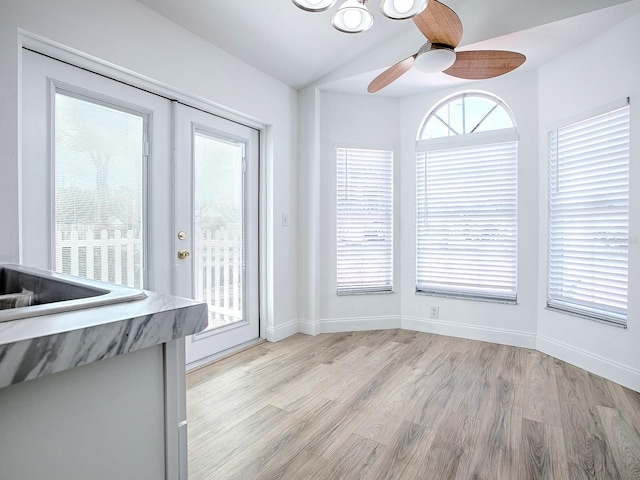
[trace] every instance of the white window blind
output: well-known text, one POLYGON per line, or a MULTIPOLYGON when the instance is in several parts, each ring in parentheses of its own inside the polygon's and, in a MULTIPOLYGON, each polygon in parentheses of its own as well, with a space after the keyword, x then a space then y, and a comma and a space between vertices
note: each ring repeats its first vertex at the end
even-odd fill
POLYGON ((497 143, 486 141, 478 145, 419 152, 417 158, 417 291, 431 294, 487 300, 516 302, 517 203, 517 136, 514 131, 513 141, 497 143))
POLYGON ((629 107, 626 106, 549 132, 549 159, 548 302, 549 307, 611 323, 626 325, 627 307, 629 197, 629 107))
POLYGON ((393 152, 367 149, 337 148, 337 289, 340 294, 379 292, 392 290, 393 265, 393 152))

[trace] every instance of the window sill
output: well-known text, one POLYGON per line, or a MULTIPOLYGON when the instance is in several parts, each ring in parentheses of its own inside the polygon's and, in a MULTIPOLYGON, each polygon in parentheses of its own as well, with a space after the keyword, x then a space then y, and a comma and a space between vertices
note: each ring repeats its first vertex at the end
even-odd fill
POLYGON ((627 329, 628 328, 626 324, 621 323, 611 320, 607 320, 591 316, 587 314, 583 314, 576 312, 567 310, 560 308, 547 305, 545 308, 548 311, 554 312, 574 317, 585 319, 594 322, 623 329, 627 329))
POLYGON ((512 305, 518 305, 517 299, 513 300, 493 298, 489 297, 482 297, 468 296, 460 294, 452 294, 429 291, 416 290, 414 294, 421 296, 427 296, 444 298, 448 298, 460 300, 474 301, 479 302, 492 303, 512 305))
POLYGON ((384 295, 393 294, 395 293, 392 289, 387 291, 338 291, 336 292, 337 296, 350 296, 371 295, 384 295))

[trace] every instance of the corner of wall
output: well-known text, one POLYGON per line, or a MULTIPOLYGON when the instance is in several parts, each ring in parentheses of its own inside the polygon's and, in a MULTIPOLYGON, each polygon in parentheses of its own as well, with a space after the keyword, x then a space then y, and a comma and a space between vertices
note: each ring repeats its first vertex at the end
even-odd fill
POLYGON ((280 341, 299 332, 299 324, 298 320, 294 319, 286 323, 276 326, 268 326, 266 330, 266 340, 273 343, 280 341))
POLYGON ((634 390, 640 393, 640 370, 631 367, 585 350, 549 337, 538 335, 536 342, 536 349, 553 357, 561 360, 634 390))

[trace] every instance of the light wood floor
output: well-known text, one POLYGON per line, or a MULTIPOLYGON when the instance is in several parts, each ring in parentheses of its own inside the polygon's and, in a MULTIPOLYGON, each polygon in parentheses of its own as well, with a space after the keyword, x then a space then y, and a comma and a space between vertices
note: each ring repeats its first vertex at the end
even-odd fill
POLYGON ((403 330, 326 334, 315 337, 296 335, 276 344, 263 344, 188 375, 189 479, 298 479, 403 479, 486 479, 507 480, 640 479, 640 394, 536 351, 403 330))

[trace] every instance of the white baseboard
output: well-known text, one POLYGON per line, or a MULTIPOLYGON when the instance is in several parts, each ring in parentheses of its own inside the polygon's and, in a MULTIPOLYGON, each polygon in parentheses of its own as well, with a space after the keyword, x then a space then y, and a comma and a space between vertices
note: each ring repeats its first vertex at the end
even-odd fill
POLYGON ((304 319, 300 319, 298 323, 298 332, 314 336, 323 333, 333 333, 357 331, 378 330, 391 329, 400 328, 400 316, 381 316, 377 317, 356 317, 320 319, 315 321, 304 319))
POLYGON ((636 391, 640 393, 640 370, 628 366, 551 338, 538 334, 537 339, 536 349, 542 352, 617 383, 636 391))
POLYGON ((403 329, 471 339, 527 348, 536 348, 536 337, 535 333, 481 326, 414 317, 406 316, 402 316, 401 325, 403 329))
POLYGON ((298 327, 299 323, 296 319, 276 327, 266 327, 266 339, 270 342, 276 342, 284 339, 299 332, 298 327))
POLYGON ((331 333, 356 331, 379 330, 400 328, 401 325, 400 316, 381 316, 379 317, 360 317, 338 318, 323 319, 319 320, 317 327, 320 333, 331 333))
POLYGON ((306 319, 300 319, 298 322, 298 332, 301 333, 313 336, 315 336, 320 333, 320 331, 318 322, 306 319))

